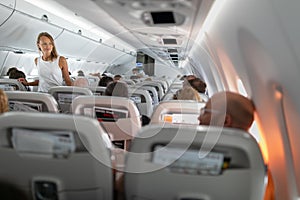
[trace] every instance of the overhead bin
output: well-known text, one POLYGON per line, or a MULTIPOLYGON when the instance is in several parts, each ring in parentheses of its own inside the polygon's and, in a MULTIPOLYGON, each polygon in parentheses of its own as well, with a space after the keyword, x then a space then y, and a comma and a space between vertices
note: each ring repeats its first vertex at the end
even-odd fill
POLYGON ((2 25, 10 16, 13 12, 15 10, 13 10, 15 6, 15 1, 11 0, 4 0, 0 2, 0 25, 2 25))
MULTIPOLYGON (((134 56, 121 51, 112 47, 111 47, 104 45, 100 45, 95 49, 94 49, 88 57, 89 60, 95 60, 95 59, 103 61, 110 63, 118 58, 126 59, 124 58, 127 57, 133 58, 134 56)), ((116 63, 114 64, 119 64, 117 63, 116 63)))
MULTIPOLYGON (((72 12, 66 9, 67 8, 60 7, 53 7, 53 4, 54 6, 56 2, 52 1, 51 3, 47 3, 47 1, 25 0, 15 0, 17 1, 15 10, 24 14, 25 16, 38 19, 41 19, 48 23, 48 25, 56 26, 69 30, 69 31, 77 33, 79 29, 77 24, 75 23, 70 23, 66 18, 68 17, 62 16, 61 12, 62 13, 68 13, 72 12)), ((74 19, 72 20, 76 20, 76 16, 73 12, 72 15, 74 19)), ((59 6, 59 3, 57 3, 58 5, 59 6)))
MULTIPOLYGON (((66 30, 63 31, 63 32, 55 41, 58 51, 65 56, 69 56, 90 61, 98 61, 102 62, 111 63, 115 60, 119 58, 122 57, 122 61, 128 57, 133 58, 134 56, 115 48, 90 39, 82 36, 79 34, 75 34, 66 30)), ((119 63, 114 63, 117 64, 119 63)))
POLYGON ((49 32, 55 38, 62 32, 61 28, 55 26, 51 26, 43 21, 35 18, 29 17, 17 11, 16 10, 13 14, 0 28, 1 35, 0 36, 0 47, 6 49, 20 50, 29 51, 37 51, 36 40, 38 35, 41 30, 49 32))
MULTIPOLYGON (((78 34, 75 34, 69 31, 65 30, 64 30, 60 36, 55 39, 55 42, 58 52, 63 55, 69 57, 74 57, 80 59, 87 59, 92 52, 100 45, 93 41, 78 34)), ((98 59, 93 59, 95 60, 91 60, 91 61, 100 60, 98 59)))
MULTIPOLYGON (((39 0, 34 6, 30 1, 18 0, 5 0, 4 4, 0 3, 0 23, 2 20, 2 24, 0 27, 0 50, 19 52, 34 52, 38 53, 36 42, 37 37, 40 32, 49 32, 54 38, 58 53, 66 57, 89 61, 100 62, 104 62, 110 64, 119 64, 121 60, 125 61, 130 60, 135 57, 132 52, 132 56, 128 51, 125 51, 125 47, 122 41, 115 40, 111 40, 110 44, 105 43, 101 39, 97 39, 98 36, 87 30, 83 29, 78 25, 69 21, 61 16, 53 13, 50 8, 45 10, 38 4, 39 0)), ((57 7, 57 12, 70 11, 62 7, 57 7)), ((75 19, 77 19, 74 13, 68 13, 69 18, 73 14, 75 19)))
POLYGON ((9 7, 14 8, 15 6, 15 0, 1 0, 0 5, 9 7))

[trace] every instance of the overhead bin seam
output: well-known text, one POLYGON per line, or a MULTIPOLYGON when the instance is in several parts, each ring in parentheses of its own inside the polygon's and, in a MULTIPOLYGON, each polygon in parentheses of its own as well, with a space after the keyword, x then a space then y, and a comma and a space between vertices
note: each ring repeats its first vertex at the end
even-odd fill
POLYGON ((1 4, 3 6, 13 10, 11 14, 9 15, 7 19, 6 19, 1 23, 0 27, 5 23, 7 22, 10 17, 11 19, 11 17, 15 11, 16 5, 16 0, 15 0, 14 7, 13 9, 5 5, 1 4))

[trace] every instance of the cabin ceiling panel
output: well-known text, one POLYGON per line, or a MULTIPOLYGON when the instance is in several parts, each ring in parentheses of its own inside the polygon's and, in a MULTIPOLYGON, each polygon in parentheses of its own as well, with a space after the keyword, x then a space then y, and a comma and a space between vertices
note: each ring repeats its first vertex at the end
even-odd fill
MULTIPOLYGON (((155 0, 151 1, 147 0, 92 0, 86 2, 84 7, 81 0, 61 0, 60 3, 99 26, 120 38, 133 46, 138 50, 142 50, 143 52, 148 54, 156 59, 165 60, 164 53, 170 47, 165 45, 162 41, 163 38, 174 38, 178 43, 178 47, 185 51, 179 56, 179 60, 184 60, 190 49, 214 1, 215 0, 188 0, 184 1, 172 0, 155 0), (154 20, 154 13, 170 11, 175 19, 175 23, 167 23, 159 24, 152 22, 148 23, 147 17, 151 16, 154 20), (159 46, 163 49, 161 53, 151 51, 151 47, 153 44, 159 46), (180 20, 180 16, 183 16, 184 21, 180 20)), ((158 17, 158 20, 163 20, 163 17, 158 17)))

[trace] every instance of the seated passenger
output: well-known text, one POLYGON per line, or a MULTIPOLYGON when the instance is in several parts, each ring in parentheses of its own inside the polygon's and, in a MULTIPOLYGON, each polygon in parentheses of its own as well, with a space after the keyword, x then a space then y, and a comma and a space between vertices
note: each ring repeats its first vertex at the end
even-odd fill
POLYGON ((112 78, 108 76, 103 76, 100 80, 98 86, 106 87, 110 82, 113 82, 113 78, 112 78))
POLYGON ((85 77, 83 71, 80 70, 76 73, 78 73, 78 75, 74 82, 73 83, 74 86, 81 87, 88 87, 89 85, 88 79, 85 77))
POLYGON ((84 77, 85 76, 83 71, 81 70, 80 70, 76 73, 78 73, 77 76, 83 76, 84 77))
POLYGON ((194 75, 187 75, 189 76, 184 75, 182 78, 183 82, 182 84, 182 88, 176 91, 177 92, 173 95, 173 99, 178 99, 178 94, 182 91, 184 87, 189 86, 191 86, 189 81, 190 81, 196 78, 196 76, 194 75))
POLYGON ((143 78, 141 77, 145 76, 145 74, 143 70, 139 68, 133 68, 132 71, 132 76, 131 74, 130 79, 134 80, 136 79, 143 78))
POLYGON ((107 85, 104 95, 108 96, 112 96, 127 97, 128 99, 129 95, 128 91, 128 87, 127 83, 119 81, 115 81, 117 82, 112 82, 107 85))
POLYGON ((10 76, 10 73, 14 73, 14 72, 19 70, 15 67, 10 67, 12 68, 9 68, 6 74, 6 76, 10 76))
POLYGON ((122 79, 122 76, 120 75, 115 75, 113 79, 114 81, 118 81, 122 79))
POLYGON ((10 111, 9 110, 8 99, 6 93, 2 90, 0 88, 0 114, 6 112, 10 111))
MULTIPOLYGON (((104 95, 109 96, 116 96, 129 98, 128 86, 127 83, 121 81, 117 81, 115 82, 111 82, 107 87, 105 91, 104 95)), ((144 115, 142 115, 141 118, 142 126, 144 126, 150 123, 150 118, 144 115)))
POLYGON ((190 85, 200 93, 204 93, 206 92, 206 88, 207 86, 205 82, 198 78, 194 78, 196 79, 189 80, 190 85))
POLYGON ((192 100, 200 102, 202 102, 202 100, 199 94, 193 87, 189 86, 185 86, 177 95, 177 99, 180 100, 192 100))
POLYGON ((201 109, 200 115, 198 118, 200 125, 209 125, 229 127, 242 129, 243 130, 248 131, 252 124, 254 119, 254 114, 255 108, 253 102, 249 99, 237 93, 229 92, 220 92, 215 94, 209 99, 204 108, 201 109))
MULTIPOLYGON (((9 78, 12 79, 20 79, 20 78, 25 80, 26 81, 27 81, 26 78, 26 76, 24 72, 16 69, 14 69, 10 71, 9 74, 9 78)), ((30 92, 30 88, 23 83, 22 83, 28 92, 29 90, 30 92)))
MULTIPOLYGON (((255 108, 253 101, 237 93, 229 92, 220 92, 215 94, 209 99, 204 108, 201 108, 199 117, 198 118, 200 125, 209 125, 227 127, 236 128, 241 129, 245 131, 248 131, 252 124, 254 120, 254 116, 255 108)), ((272 176, 270 170, 268 170, 268 186, 267 184, 264 200, 271 200, 275 199, 274 196, 274 188, 272 176)))

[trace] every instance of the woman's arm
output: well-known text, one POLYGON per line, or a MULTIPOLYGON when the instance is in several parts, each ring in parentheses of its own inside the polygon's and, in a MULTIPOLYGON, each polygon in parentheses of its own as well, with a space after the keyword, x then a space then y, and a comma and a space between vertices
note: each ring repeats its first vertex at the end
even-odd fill
POLYGON ((17 80, 26 86, 38 86, 39 82, 39 80, 36 80, 32 82, 27 82, 27 80, 23 78, 20 78, 17 80))
POLYGON ((70 78, 69 74, 68 65, 66 60, 65 57, 61 56, 60 55, 59 63, 59 67, 60 67, 62 71, 62 75, 67 86, 72 86, 73 84, 70 78))
MULTIPOLYGON (((26 82, 28 81, 24 78, 20 78, 17 80, 23 84, 23 85, 28 86, 38 86, 39 82, 39 80, 36 80, 32 82, 26 82)), ((38 58, 35 58, 34 61, 34 62, 37 67, 37 64, 38 58)))

